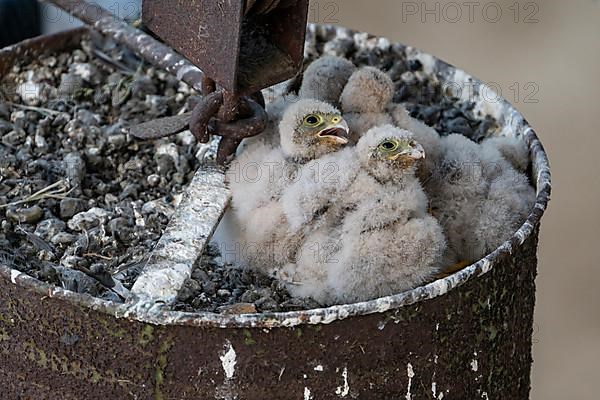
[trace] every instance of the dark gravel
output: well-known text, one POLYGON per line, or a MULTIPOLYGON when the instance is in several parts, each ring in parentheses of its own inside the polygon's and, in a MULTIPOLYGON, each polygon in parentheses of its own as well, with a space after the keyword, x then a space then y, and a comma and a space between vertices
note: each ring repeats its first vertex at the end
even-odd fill
POLYGON ((79 292, 119 301, 118 293, 123 294, 134 282, 147 255, 161 235, 200 162, 196 158, 197 147, 192 136, 181 134, 175 139, 142 143, 125 134, 123 128, 131 124, 177 113, 184 108, 191 91, 173 77, 147 66, 130 53, 117 49, 113 43, 90 40, 81 42, 81 48, 18 65, 3 79, 0 103, 0 260, 37 278, 79 292), (119 60, 115 63, 103 61, 98 57, 119 60))

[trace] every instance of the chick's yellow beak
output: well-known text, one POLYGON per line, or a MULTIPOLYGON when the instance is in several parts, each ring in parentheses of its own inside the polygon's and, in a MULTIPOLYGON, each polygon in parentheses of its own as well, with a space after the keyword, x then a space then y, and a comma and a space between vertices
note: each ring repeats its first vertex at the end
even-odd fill
POLYGON ((349 141, 349 127, 346 121, 340 118, 339 122, 331 124, 318 132, 317 135, 320 139, 326 140, 343 145, 347 144, 349 141))
POLYGON ((421 144, 417 144, 394 154, 390 156, 390 159, 394 161, 400 159, 407 159, 414 160, 425 159, 425 151, 421 144))

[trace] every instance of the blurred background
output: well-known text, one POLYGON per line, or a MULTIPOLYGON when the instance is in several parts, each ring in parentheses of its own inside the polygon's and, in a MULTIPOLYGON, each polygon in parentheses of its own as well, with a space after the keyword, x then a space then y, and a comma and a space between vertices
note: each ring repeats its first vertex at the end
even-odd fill
MULTIPOLYGON (((600 246, 600 173, 594 169, 600 165, 596 151, 600 145, 600 130, 597 122, 600 116, 600 0, 479 1, 315 0, 311 3, 310 22, 337 24, 383 36, 419 48, 463 69, 487 83, 514 104, 536 129, 550 156, 554 187, 551 205, 543 221, 539 255, 539 270, 534 342, 534 359, 532 400, 573 399, 595 400, 599 398, 596 386, 600 374, 596 368, 600 355, 600 278, 595 257, 600 246)), ((76 24, 71 18, 46 6, 40 13, 43 32, 56 31, 76 24)), ((134 18, 139 9, 139 0, 104 0, 96 1, 122 18, 134 18)), ((23 7, 27 0, 0 0, 23 7)))

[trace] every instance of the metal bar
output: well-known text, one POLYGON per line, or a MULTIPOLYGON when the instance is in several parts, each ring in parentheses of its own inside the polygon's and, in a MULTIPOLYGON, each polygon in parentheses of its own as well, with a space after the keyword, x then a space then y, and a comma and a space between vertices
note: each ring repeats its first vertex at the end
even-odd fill
POLYGON ((185 197, 152 253, 148 262, 132 288, 132 298, 130 302, 138 303, 136 307, 151 309, 156 305, 160 307, 174 303, 181 288, 190 276, 195 262, 202 254, 230 201, 230 192, 225 183, 225 176, 222 169, 199 169, 187 189, 185 197))
POLYGON ((202 92, 202 82, 204 75, 202 71, 172 49, 148 35, 133 27, 123 20, 101 7, 83 0, 40 0, 58 7, 79 19, 101 33, 112 38, 119 43, 126 46, 150 63, 169 72, 198 91, 202 92))

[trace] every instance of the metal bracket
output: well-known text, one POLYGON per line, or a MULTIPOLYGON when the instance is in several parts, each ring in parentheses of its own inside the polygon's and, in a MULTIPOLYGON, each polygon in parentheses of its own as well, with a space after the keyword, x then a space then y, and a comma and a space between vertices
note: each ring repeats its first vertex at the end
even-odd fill
POLYGON ((233 1, 193 0, 183 2, 179 0, 143 0, 143 24, 199 68, 228 92, 239 96, 248 95, 294 76, 302 66, 304 44, 308 14, 308 0, 237 0, 233 1))

